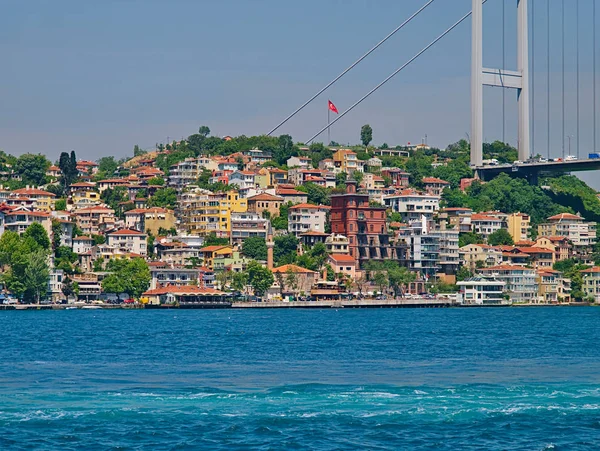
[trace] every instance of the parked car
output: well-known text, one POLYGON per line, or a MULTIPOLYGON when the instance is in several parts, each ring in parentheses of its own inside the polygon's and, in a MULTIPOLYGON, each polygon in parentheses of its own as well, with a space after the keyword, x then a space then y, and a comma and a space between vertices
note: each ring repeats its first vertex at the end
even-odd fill
POLYGON ((127 299, 125 299, 124 302, 126 304, 134 304, 135 302, 135 300, 131 298, 127 299))

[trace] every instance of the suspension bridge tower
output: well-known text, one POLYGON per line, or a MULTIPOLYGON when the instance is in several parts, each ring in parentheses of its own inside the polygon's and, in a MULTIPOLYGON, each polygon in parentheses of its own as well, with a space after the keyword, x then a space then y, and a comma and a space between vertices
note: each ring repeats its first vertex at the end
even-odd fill
POLYGON ((481 166, 483 158, 483 86, 493 86, 511 89, 516 89, 518 106, 518 154, 521 161, 528 159, 530 154, 530 120, 529 87, 528 25, 528 17, 527 0, 517 0, 517 70, 483 68, 483 0, 472 0, 472 42, 471 89, 471 164, 475 166, 481 166))

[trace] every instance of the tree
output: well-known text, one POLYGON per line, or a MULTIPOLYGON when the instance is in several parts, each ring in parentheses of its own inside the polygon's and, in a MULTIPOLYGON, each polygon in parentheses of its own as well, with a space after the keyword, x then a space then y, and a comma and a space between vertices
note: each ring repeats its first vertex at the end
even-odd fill
POLYGON ((60 198, 56 200, 54 209, 56 210, 54 211, 66 211, 67 209, 67 200, 63 198, 60 198))
POLYGON ((139 145, 134 145, 133 154, 134 157, 145 155, 147 152, 140 148, 139 145))
POLYGON ((211 232, 210 234, 205 237, 204 244, 206 246, 225 246, 229 245, 229 239, 227 238, 223 238, 217 237, 215 232, 211 232))
POLYGON ((46 250, 50 249, 50 240, 46 231, 40 223, 34 222, 27 228, 23 234, 23 239, 31 238, 35 242, 39 248, 46 250))
POLYGON ((241 271, 243 272, 236 272, 234 273, 232 278, 231 287, 236 291, 241 292, 245 292, 246 288, 248 284, 248 274, 249 273, 241 271))
POLYGON ((390 286, 394 292, 394 296, 397 297, 399 293, 403 298, 405 293, 405 289, 408 285, 416 280, 416 274, 410 271, 405 267, 398 266, 396 262, 389 262, 394 264, 389 266, 387 274, 390 286))
POLYGON ((23 183, 38 186, 46 183, 46 173, 51 163, 46 158, 46 157, 40 154, 32 154, 28 153, 20 156, 15 163, 14 170, 17 175, 21 177, 23 183))
POLYGON ((330 194, 327 188, 323 187, 312 182, 308 182, 295 188, 298 190, 307 193, 308 202, 317 205, 330 205, 330 194))
POLYGON ((77 282, 73 282, 71 278, 67 276, 63 280, 63 282, 61 288, 62 293, 64 294, 67 299, 71 297, 71 296, 75 296, 77 297, 79 293, 79 286, 77 282))
POLYGON ((152 207, 161 207, 173 209, 177 203, 177 191, 173 188, 162 188, 157 190, 148 201, 148 205, 152 207))
POLYGON ((119 164, 112 155, 100 158, 97 162, 98 162, 98 171, 97 175, 102 178, 99 179, 107 178, 111 176, 117 171, 119 164))
POLYGON ((280 265, 294 263, 297 254, 298 244, 298 240, 295 236, 291 234, 283 235, 274 237, 274 261, 277 266, 282 266, 280 265))
POLYGON ((251 237, 245 239, 243 243, 242 249, 242 253, 246 256, 251 259, 258 260, 267 260, 267 250, 266 241, 261 237, 251 237))
POLYGON ((24 300, 39 303, 41 299, 47 292, 50 275, 47 260, 47 253, 41 249, 40 249, 27 256, 27 265, 24 274, 23 282, 24 290, 24 300))
POLYGON ((373 131, 371 126, 367 124, 361 127, 361 134, 360 132, 361 140, 362 144, 366 147, 371 143, 373 136, 373 131))
POLYGON ((130 297, 139 298, 143 292, 147 290, 149 286, 151 278, 150 271, 147 263, 141 258, 134 258, 132 259, 111 259, 108 263, 107 270, 111 272, 102 282, 102 287, 105 292, 116 294, 118 296, 122 293, 127 293, 130 297))
POLYGON ((499 229, 488 236, 488 244, 493 246, 504 245, 514 245, 513 239, 509 232, 505 229, 499 229))
POLYGON ((268 289, 273 285, 274 279, 273 273, 267 268, 263 266, 259 263, 255 261, 251 261, 248 265, 247 269, 248 277, 248 282, 253 288, 255 296, 263 296, 268 289))
POLYGON ((225 270, 217 273, 216 278, 216 279, 219 284, 220 290, 223 291, 225 290, 228 283, 230 282, 231 278, 231 274, 229 271, 225 270))
POLYGON ((459 234, 459 247, 462 247, 471 244, 483 244, 484 240, 482 236, 477 234, 473 232, 464 232, 459 234))
POLYGON ((52 248, 55 252, 60 246, 62 241, 62 226, 61 222, 53 218, 52 221, 52 248))
POLYGON ((147 182, 149 186, 164 186, 165 182, 164 178, 160 177, 154 177, 150 179, 147 182))
POLYGON ((209 127, 204 125, 199 127, 198 134, 204 137, 205 138, 207 138, 210 133, 211 132, 209 127))
POLYGON ((463 281, 472 277, 473 277, 473 273, 466 267, 465 266, 461 266, 458 270, 456 276, 457 281, 463 281))
POLYGON ((297 292, 298 288, 298 274, 295 272, 290 269, 292 268, 288 268, 286 272, 285 280, 285 284, 289 290, 291 290, 294 294, 297 292))

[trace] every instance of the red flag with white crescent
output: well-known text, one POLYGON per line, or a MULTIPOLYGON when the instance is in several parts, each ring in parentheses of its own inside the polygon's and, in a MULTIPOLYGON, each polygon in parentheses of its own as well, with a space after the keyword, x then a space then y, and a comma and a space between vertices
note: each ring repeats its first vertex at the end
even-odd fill
POLYGON ((329 100, 328 101, 328 106, 329 110, 333 111, 334 113, 339 114, 338 110, 334 104, 329 100))

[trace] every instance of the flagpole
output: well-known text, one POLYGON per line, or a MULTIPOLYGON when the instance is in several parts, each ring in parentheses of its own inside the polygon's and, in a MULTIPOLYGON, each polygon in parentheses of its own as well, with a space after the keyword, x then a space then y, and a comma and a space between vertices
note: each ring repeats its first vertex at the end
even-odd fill
POLYGON ((327 145, 328 147, 331 142, 330 135, 330 108, 328 103, 327 111, 327 115, 328 131, 328 141, 327 145))

